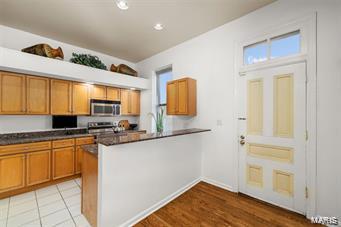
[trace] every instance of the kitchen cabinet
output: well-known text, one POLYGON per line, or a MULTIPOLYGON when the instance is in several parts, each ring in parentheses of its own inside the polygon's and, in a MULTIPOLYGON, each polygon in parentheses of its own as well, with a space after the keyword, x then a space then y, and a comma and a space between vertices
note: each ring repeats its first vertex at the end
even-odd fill
POLYGON ((107 96, 107 90, 106 86, 97 85, 93 85, 91 91, 91 98, 93 99, 106 100, 107 96))
POLYGON ((63 80, 58 80, 52 79, 51 82, 51 114, 54 115, 71 115, 72 113, 72 82, 63 80))
POLYGON ((106 92, 107 96, 106 99, 112 101, 120 101, 120 89, 118 88, 111 87, 107 87, 106 90, 107 94, 106 92))
POLYGON ((26 114, 26 78, 24 75, 4 72, 0 72, 0 114, 26 114))
POLYGON ((83 145, 94 144, 94 137, 86 137, 84 138, 77 138, 76 141, 76 146, 75 163, 75 172, 76 174, 81 173, 82 168, 82 164, 83 150, 81 146, 83 145))
POLYGON ((44 151, 32 152, 27 154, 26 157, 26 181, 28 186, 29 186, 45 182, 50 181, 51 177, 51 152, 50 150, 46 150, 44 151))
POLYGON ((90 113, 90 94, 89 85, 85 83, 79 83, 73 82, 72 87, 72 95, 73 93, 72 102, 72 114, 75 115, 89 115, 90 113))
POLYGON ((16 155, 2 156, 0 158, 0 192, 3 192, 16 189, 23 188, 25 185, 25 155, 23 154, 18 154, 20 155, 16 155))
POLYGON ((45 115, 50 113, 50 80, 46 78, 41 77, 27 76, 26 79, 26 83, 27 105, 27 114, 38 114, 45 115))
POLYGON ((52 154, 53 154, 52 158, 53 168, 53 179, 57 179, 73 175, 75 171, 75 161, 74 163, 75 150, 74 146, 70 147, 67 147, 63 148, 53 149, 52 154))
POLYGON ((121 89, 121 115, 140 115, 140 91, 130 90, 125 89, 121 89))
POLYGON ((196 80, 189 78, 184 78, 177 80, 171 81, 167 83, 167 115, 175 115, 192 116, 196 116, 196 80))

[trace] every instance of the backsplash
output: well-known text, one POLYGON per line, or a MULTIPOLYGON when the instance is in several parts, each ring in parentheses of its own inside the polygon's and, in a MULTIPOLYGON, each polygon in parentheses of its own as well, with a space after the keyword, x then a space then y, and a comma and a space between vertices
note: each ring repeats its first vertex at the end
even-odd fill
MULTIPOLYGON (((0 134, 5 133, 25 132, 51 130, 52 128, 52 116, 20 116, 16 115, 12 116, 6 115, 2 115, 4 116, 0 116, 0 134)), ((108 121, 112 122, 121 120, 126 119, 131 123, 135 123, 139 124, 139 117, 126 116, 104 117, 78 116, 78 127, 87 127, 87 123, 90 122, 108 121)))

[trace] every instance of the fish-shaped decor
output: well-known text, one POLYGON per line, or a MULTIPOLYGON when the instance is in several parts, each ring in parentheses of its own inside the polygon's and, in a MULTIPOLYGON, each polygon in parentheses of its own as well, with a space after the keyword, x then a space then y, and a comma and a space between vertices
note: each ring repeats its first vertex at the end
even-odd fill
POLYGON ((113 64, 112 63, 110 70, 110 71, 119 73, 126 74, 128 75, 137 77, 138 75, 137 71, 136 71, 130 67, 124 64, 119 64, 121 65, 116 66, 113 64))
POLYGON ((64 55, 62 50, 60 46, 56 49, 52 48, 50 45, 46 44, 38 44, 36 45, 22 49, 22 52, 30 53, 33 54, 46 57, 53 58, 59 58, 64 59, 64 55))

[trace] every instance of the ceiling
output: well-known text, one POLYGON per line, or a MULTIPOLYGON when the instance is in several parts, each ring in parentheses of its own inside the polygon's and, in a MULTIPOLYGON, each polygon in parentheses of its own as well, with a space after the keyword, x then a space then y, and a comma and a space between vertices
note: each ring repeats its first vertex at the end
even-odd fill
POLYGON ((0 24, 29 32, 74 45, 93 50, 133 62, 137 62, 226 23, 273 2, 273 0, 127 0, 130 7, 125 11, 118 9, 114 0, 0 0, 0 24), (152 27, 157 23, 162 23, 165 28, 161 31, 157 31, 152 27))

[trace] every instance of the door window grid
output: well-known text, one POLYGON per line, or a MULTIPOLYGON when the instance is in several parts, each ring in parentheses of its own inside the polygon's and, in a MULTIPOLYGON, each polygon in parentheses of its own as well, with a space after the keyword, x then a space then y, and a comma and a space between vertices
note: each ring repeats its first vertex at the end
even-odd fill
POLYGON ((279 36, 271 37, 265 40, 248 45, 243 47, 243 61, 244 65, 249 65, 258 63, 281 57, 291 56, 297 54, 301 53, 301 36, 300 29, 296 31, 287 33, 279 36))

